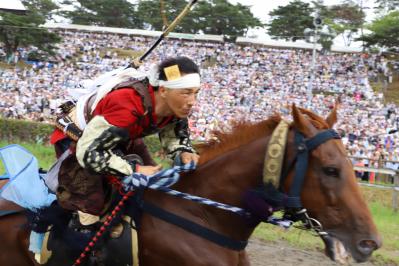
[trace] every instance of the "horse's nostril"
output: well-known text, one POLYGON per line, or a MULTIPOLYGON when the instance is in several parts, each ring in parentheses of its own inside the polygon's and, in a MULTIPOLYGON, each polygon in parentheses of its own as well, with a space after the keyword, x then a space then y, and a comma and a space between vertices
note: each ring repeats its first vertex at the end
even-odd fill
POLYGON ((367 255, 371 254, 374 250, 378 249, 379 245, 373 240, 363 240, 358 243, 358 247, 359 251, 365 255, 367 255))

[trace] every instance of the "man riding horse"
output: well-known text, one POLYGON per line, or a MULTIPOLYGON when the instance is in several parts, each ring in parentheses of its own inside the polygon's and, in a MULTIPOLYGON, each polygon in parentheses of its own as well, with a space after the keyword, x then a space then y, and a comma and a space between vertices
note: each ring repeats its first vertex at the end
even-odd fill
MULTIPOLYGON (((120 75, 112 78, 119 79, 119 83, 114 86, 103 91, 99 90, 86 99, 83 115, 87 122, 82 134, 76 143, 64 134, 70 129, 73 122, 67 123, 67 127, 63 132, 58 129, 52 134, 52 139, 57 151, 63 152, 67 148, 73 151, 62 163, 59 174, 59 186, 57 190, 57 196, 59 204, 66 209, 79 210, 80 222, 86 224, 90 224, 98 220, 97 215, 103 214, 105 203, 104 176, 115 176, 121 178, 131 175, 135 172, 149 176, 161 170, 161 165, 140 165, 135 161, 130 161, 125 155, 130 154, 138 149, 133 141, 152 134, 159 133, 160 141, 164 149, 169 157, 184 164, 192 161, 197 162, 199 158, 192 146, 189 137, 187 118, 191 109, 196 102, 196 98, 200 85, 199 68, 192 60, 186 57, 167 58, 158 65, 153 66, 146 78, 141 79, 120 75)), ((139 148, 143 147, 139 142, 139 148)))

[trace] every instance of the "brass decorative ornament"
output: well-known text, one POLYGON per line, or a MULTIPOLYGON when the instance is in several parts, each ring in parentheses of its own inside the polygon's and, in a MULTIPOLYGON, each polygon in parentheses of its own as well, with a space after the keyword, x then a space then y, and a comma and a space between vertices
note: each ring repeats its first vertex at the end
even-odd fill
POLYGON ((273 184, 277 189, 278 187, 282 168, 287 139, 288 132, 289 128, 289 124, 286 120, 282 120, 273 132, 270 140, 267 147, 264 164, 263 175, 263 179, 264 183, 269 183, 273 184))

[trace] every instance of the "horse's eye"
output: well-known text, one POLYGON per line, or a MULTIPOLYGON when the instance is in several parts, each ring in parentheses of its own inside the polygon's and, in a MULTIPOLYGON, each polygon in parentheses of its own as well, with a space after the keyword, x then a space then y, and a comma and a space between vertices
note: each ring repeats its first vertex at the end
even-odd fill
POLYGON ((323 170, 326 175, 334 177, 338 177, 339 175, 339 170, 337 168, 333 167, 324 167, 323 170))

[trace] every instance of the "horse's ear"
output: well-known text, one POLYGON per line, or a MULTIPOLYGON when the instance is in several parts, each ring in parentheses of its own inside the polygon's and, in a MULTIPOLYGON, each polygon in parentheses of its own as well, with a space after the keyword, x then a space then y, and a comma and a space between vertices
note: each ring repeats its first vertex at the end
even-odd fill
POLYGON ((295 128, 298 130, 307 137, 313 136, 315 132, 316 131, 314 127, 310 122, 301 112, 295 105, 294 103, 292 106, 292 111, 294 123, 295 128))
POLYGON ((333 126, 337 121, 337 111, 341 102, 341 100, 339 96, 336 101, 333 109, 330 113, 326 119, 326 121, 329 126, 329 128, 332 128, 333 126))

